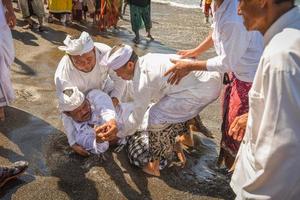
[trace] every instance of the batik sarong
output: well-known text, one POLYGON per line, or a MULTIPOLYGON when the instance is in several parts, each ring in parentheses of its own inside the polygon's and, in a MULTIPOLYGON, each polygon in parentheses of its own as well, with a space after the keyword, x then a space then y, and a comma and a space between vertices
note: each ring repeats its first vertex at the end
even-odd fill
POLYGON ((221 130, 222 134, 220 155, 218 163, 219 165, 224 162, 229 169, 233 163, 239 148, 240 142, 236 141, 230 136, 228 134, 230 126, 233 122, 237 116, 243 115, 249 111, 248 93, 253 83, 241 81, 237 79, 233 73, 229 73, 228 76, 228 80, 225 87, 224 86, 222 101, 223 113, 222 111, 223 120, 221 130))
POLYGON ((175 144, 177 136, 187 132, 186 123, 184 122, 182 123, 171 124, 157 125, 151 125, 151 127, 145 131, 138 131, 133 135, 128 137, 128 156, 131 164, 133 164, 139 167, 143 167, 144 166, 151 161, 157 160, 161 160, 165 159, 168 160, 172 159, 175 144))

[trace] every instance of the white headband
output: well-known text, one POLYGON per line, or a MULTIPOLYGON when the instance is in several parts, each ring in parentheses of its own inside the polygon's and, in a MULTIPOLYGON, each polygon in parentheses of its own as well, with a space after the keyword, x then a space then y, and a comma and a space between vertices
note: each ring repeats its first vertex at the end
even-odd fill
POLYGON ((58 46, 59 50, 64 51, 68 54, 73 55, 81 55, 90 51, 94 48, 94 43, 90 35, 86 32, 82 32, 79 38, 78 39, 74 39, 72 40, 70 35, 67 36, 63 43, 66 45, 64 46, 58 46))
MULTIPOLYGON (((110 67, 112 70, 116 70, 120 68, 126 64, 129 60, 132 54, 133 50, 129 45, 123 45, 122 47, 113 53, 107 53, 105 59, 105 63, 109 69, 110 67)), ((114 49, 113 47, 112 50, 114 49)))
POLYGON ((77 87, 66 87, 59 95, 59 107, 60 111, 72 111, 79 107, 84 102, 85 98, 84 94, 83 93, 79 91, 77 87))

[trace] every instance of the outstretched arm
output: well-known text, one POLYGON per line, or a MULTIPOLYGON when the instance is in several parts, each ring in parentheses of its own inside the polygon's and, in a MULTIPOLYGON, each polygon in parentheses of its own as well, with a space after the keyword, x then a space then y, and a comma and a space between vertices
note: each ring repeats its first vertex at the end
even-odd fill
POLYGON ((182 58, 191 58, 196 57, 203 53, 213 46, 212 33, 211 31, 209 34, 196 48, 188 50, 181 50, 176 53, 180 55, 181 55, 182 58))

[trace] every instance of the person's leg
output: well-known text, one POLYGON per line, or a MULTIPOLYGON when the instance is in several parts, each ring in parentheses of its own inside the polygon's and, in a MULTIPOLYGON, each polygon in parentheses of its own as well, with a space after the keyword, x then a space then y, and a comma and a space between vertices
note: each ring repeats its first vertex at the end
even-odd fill
POLYGON ((25 171, 28 167, 28 162, 24 161, 19 161, 14 163, 12 164, 14 165, 7 167, 1 166, 0 169, 0 188, 4 186, 6 182, 7 182, 12 179, 16 178, 25 172, 25 171))
POLYGON ((151 18, 151 8, 149 4, 147 7, 143 8, 142 14, 142 18, 146 29, 148 39, 149 38, 151 39, 149 40, 154 40, 154 39, 151 34, 152 23, 151 18))
POLYGON ((5 121, 5 116, 4 107, 0 107, 0 121, 3 121, 1 122, 5 121))
POLYGON ((130 14, 132 30, 134 32, 135 36, 135 38, 133 40, 134 43, 138 44, 140 42, 139 29, 141 28, 142 22, 141 16, 140 12, 141 8, 137 6, 131 5, 130 6, 130 14))

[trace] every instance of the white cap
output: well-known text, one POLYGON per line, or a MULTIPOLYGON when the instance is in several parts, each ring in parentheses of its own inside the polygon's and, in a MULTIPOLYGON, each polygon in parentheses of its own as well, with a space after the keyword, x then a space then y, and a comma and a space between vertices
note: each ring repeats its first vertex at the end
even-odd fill
MULTIPOLYGON (((133 50, 129 45, 122 45, 118 50, 111 54, 112 53, 107 53, 104 61, 108 68, 113 69, 111 70, 116 70, 124 66, 129 60, 132 54, 133 50)), ((113 47, 111 51, 113 51, 115 47, 113 47)))
POLYGON ((68 54, 73 55, 81 55, 90 51, 94 48, 94 43, 90 35, 86 32, 82 32, 79 38, 78 39, 74 39, 72 40, 70 35, 67 36, 63 43, 66 45, 64 46, 58 46, 59 50, 64 51, 68 54))
POLYGON ((65 111, 72 111, 81 106, 85 99, 85 97, 83 93, 79 91, 77 87, 66 87, 59 95, 58 100, 59 98, 59 108, 62 112, 65 111))

